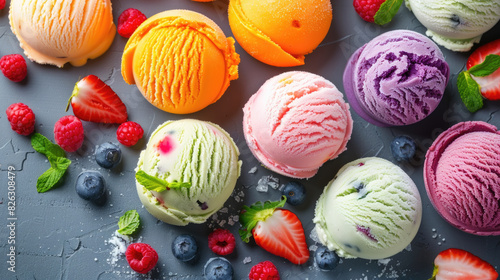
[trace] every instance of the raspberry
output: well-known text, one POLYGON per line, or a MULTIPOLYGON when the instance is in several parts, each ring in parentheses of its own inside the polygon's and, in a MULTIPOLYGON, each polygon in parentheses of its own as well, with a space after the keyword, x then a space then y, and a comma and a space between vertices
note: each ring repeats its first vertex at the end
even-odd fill
POLYGON ((208 245, 211 250, 215 253, 219 255, 227 255, 233 252, 235 247, 235 238, 233 234, 228 230, 219 228, 209 234, 208 239, 208 245))
POLYGON ((122 144, 126 146, 132 146, 136 144, 143 136, 144 131, 143 130, 141 126, 137 123, 132 121, 128 121, 128 122, 123 123, 118 127, 117 132, 117 140, 122 144))
POLYGON ((55 140, 57 144, 61 146, 61 148, 68 152, 74 152, 80 148, 83 142, 84 138, 84 131, 82 123, 78 118, 72 115, 70 115, 61 117, 55 124, 54 129, 55 140))
POLYGON ((13 130, 19 134, 27 136, 33 132, 35 127, 35 115, 32 110, 26 105, 22 103, 14 103, 7 108, 6 112, 9 123, 10 122, 12 130, 13 130))
POLYGON ((279 280, 280 278, 279 273, 276 267, 272 262, 268 261, 264 261, 259 263, 252 267, 250 272, 249 275, 249 279, 252 280, 279 280))
POLYGON ((354 0, 353 3, 354 8, 356 12, 360 15, 363 20, 370 22, 374 22, 374 17, 380 7, 386 0, 354 0))
POLYGON ((11 55, 6 55, 0 58, 0 69, 5 77, 12 81, 17 82, 21 81, 26 77, 27 73, 27 65, 24 57, 18 54, 9 54, 11 55))
POLYGON ((135 271, 139 273, 144 274, 148 273, 157 263, 158 259, 158 255, 156 251, 149 245, 144 243, 133 243, 128 246, 125 253, 126 258, 131 268, 135 271))
POLYGON ((123 11, 120 15, 118 19, 118 26, 117 31, 122 37, 129 38, 137 28, 141 24, 148 18, 139 10, 132 8, 130 8, 123 11))
POLYGON ((0 0, 0 11, 2 8, 3 10, 6 4, 6 0, 0 0))

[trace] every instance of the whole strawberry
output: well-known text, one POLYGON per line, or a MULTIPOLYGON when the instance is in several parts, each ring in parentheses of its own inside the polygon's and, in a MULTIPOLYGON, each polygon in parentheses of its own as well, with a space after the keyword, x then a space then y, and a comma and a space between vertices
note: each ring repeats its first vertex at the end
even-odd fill
POLYGON ((34 131, 35 125, 35 115, 32 110, 26 105, 22 103, 14 103, 7 108, 6 112, 7 118, 10 123, 12 130, 21 135, 25 135, 25 136, 29 135, 34 131))
POLYGON ((128 121, 120 125, 117 130, 117 140, 122 144, 126 146, 132 146, 136 144, 143 136, 144 131, 143 130, 141 126, 137 123, 132 121, 128 121))
POLYGON ((403 1, 404 0, 354 0, 353 5, 355 10, 362 19, 368 22, 374 22, 379 25, 389 23, 398 11, 403 1))
POLYGON ((495 270, 493 266, 476 256, 462 249, 452 248, 445 250, 438 254, 434 261, 434 268, 432 277, 428 280, 457 280, 461 279, 466 280, 496 280, 499 275, 495 270))
POLYGON ((125 254, 127 261, 132 269, 138 273, 145 274, 149 272, 157 263, 158 259, 158 255, 156 251, 149 245, 144 243, 131 243, 127 248, 125 254))
POLYGON ((6 2, 6 0, 0 0, 0 10, 5 8, 6 2))
POLYGON ((9 54, 11 55, 6 55, 0 58, 0 69, 5 77, 14 82, 19 82, 23 80, 27 75, 27 65, 24 57, 18 54, 9 54))
POLYGON ((283 207, 287 199, 283 195, 282 200, 273 202, 267 201, 263 203, 260 201, 250 206, 244 206, 239 220, 242 226, 239 232, 241 239, 245 242, 249 242, 250 237, 253 237, 257 245, 271 253, 285 258, 295 264, 304 264, 309 258, 309 251, 306 243, 304 231, 301 222, 295 214, 288 210, 279 207, 283 207))
POLYGON ((121 13, 118 19, 118 24, 117 31, 122 37, 129 38, 137 28, 143 22, 148 18, 140 11, 136 9, 132 8, 128 8, 121 13))
POLYGON ((252 280, 280 280, 280 276, 278 271, 276 267, 272 262, 268 261, 264 261, 259 263, 252 267, 250 272, 249 275, 249 279, 252 280))
POLYGON ((63 149, 68 152, 74 152, 80 148, 83 142, 84 138, 84 131, 82 123, 77 117, 70 115, 64 116, 57 121, 54 127, 54 134, 56 143, 63 149))

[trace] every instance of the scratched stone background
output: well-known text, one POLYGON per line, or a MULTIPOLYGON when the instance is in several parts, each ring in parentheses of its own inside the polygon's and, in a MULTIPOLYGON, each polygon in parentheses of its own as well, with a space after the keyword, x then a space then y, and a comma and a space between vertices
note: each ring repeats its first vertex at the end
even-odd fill
MULTIPOLYGON (((0 279, 202 279, 203 266, 208 259, 215 256, 207 247, 207 234, 221 225, 237 235, 239 225, 234 219, 243 204, 250 204, 258 200, 279 199, 280 191, 271 188, 266 192, 257 192, 256 187, 259 179, 271 175, 283 185, 291 179, 270 172, 262 167, 248 150, 242 134, 242 107, 251 95, 269 78, 284 71, 297 70, 309 71, 324 76, 343 90, 342 75, 348 57, 359 47, 381 33, 396 29, 410 29, 424 34, 425 29, 403 5, 392 22, 382 27, 364 22, 355 14, 350 1, 332 1, 334 13, 331 29, 321 45, 311 54, 307 55, 305 66, 290 68, 278 68, 262 64, 251 57, 237 44, 236 49, 241 56, 240 76, 218 102, 197 113, 183 116, 166 113, 151 106, 141 95, 135 86, 126 85, 120 74, 120 59, 127 40, 117 35, 110 49, 102 56, 78 68, 67 65, 62 69, 28 62, 28 77, 22 83, 14 83, 0 76, 0 279), (233 195, 219 213, 205 224, 182 227, 171 226, 154 219, 142 206, 135 191, 134 172, 138 157, 152 131, 164 121, 188 117, 214 122, 228 131, 239 147, 243 163, 242 172, 233 195), (36 180, 49 166, 46 158, 32 150, 29 139, 11 131, 4 112, 9 105, 16 102, 23 102, 32 107, 36 115, 36 131, 53 140, 53 125, 61 117, 68 114, 64 110, 76 80, 90 74, 97 75, 112 87, 128 107, 129 119, 140 123, 145 128, 145 138, 133 148, 123 147, 123 161, 119 167, 110 171, 99 168, 92 156, 96 145, 106 141, 115 141, 116 126, 84 123, 86 136, 83 147, 77 153, 69 153, 68 157, 73 161, 64 179, 57 188, 42 194, 36 192, 36 180), (141 217, 141 230, 133 236, 134 240, 149 243, 159 252, 159 263, 153 271, 145 276, 132 272, 123 256, 113 261, 112 254, 113 246, 108 242, 117 228, 117 220, 125 211, 136 208, 141 217), (75 178, 82 170, 99 170, 106 178, 108 194, 105 205, 97 206, 79 198, 74 189, 75 178), (7 201, 8 166, 15 167, 16 197, 16 273, 8 271, 9 234, 7 201), (170 248, 172 239, 183 233, 194 234, 200 248, 200 260, 194 266, 182 263, 173 257, 170 248), (257 172, 249 173, 255 167, 257 172)), ((422 166, 425 152, 438 134, 457 122, 469 120, 482 120, 500 126, 500 120, 497 115, 500 102, 486 102, 484 109, 475 114, 470 114, 461 103, 456 87, 456 77, 464 67, 469 53, 456 53, 443 49, 451 70, 451 78, 443 100, 435 112, 422 122, 407 127, 381 128, 370 125, 353 112, 354 130, 346 151, 336 159, 325 164, 314 178, 300 181, 307 187, 308 202, 298 207, 285 206, 298 215, 303 224, 311 252, 315 250, 318 244, 311 235, 315 203, 323 188, 343 164, 360 157, 377 156, 393 161, 389 145, 394 136, 406 134, 415 138, 418 145, 417 155, 410 163, 398 164, 413 178, 421 193, 423 201, 423 220, 417 236, 408 248, 395 256, 381 261, 343 260, 335 270, 328 272, 321 271, 315 266, 313 256, 306 264, 298 266, 266 252, 253 243, 247 244, 238 241, 236 251, 227 257, 235 268, 235 279, 246 279, 251 266, 261 261, 270 260, 277 265, 283 279, 428 279, 432 272, 432 261, 440 251, 452 247, 467 249, 500 269, 500 237, 480 237, 464 233, 450 226, 439 217, 427 198, 422 177, 422 166)), ((166 9, 182 8, 201 12, 218 23, 228 37, 232 35, 227 18, 227 0, 218 0, 213 3, 199 3, 186 0, 153 0, 143 1, 122 0, 112 1, 115 22, 122 11, 130 7, 138 8, 149 17, 166 9)), ((10 29, 7 8, 0 11, 0 56, 12 53, 23 53, 10 29)), ((500 24, 483 36, 482 44, 500 38, 500 24)))

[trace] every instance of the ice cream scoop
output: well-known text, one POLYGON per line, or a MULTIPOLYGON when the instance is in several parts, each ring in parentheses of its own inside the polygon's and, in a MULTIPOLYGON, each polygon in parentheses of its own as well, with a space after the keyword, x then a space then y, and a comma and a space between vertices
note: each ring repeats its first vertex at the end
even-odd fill
POLYGON ((343 81, 345 92, 351 106, 363 119, 377 126, 401 126, 415 123, 423 119, 432 113, 441 101, 449 78, 449 67, 439 47, 424 35, 408 30, 395 30, 381 34, 357 50, 350 58, 344 72, 343 81))
POLYGON ((484 122, 476 121, 469 121, 456 124, 441 134, 434 142, 427 152, 424 167, 424 178, 427 194, 437 212, 449 223, 459 229, 472 234, 481 235, 500 235, 500 133, 495 126, 484 122))
POLYGON ((423 25, 428 29, 426 35, 430 37, 438 44, 453 51, 465 52, 470 50, 474 44, 479 42, 483 33, 491 29, 500 19, 500 0, 481 1, 471 0, 405 0, 406 5, 414 14, 419 21, 423 25))
POLYGON ((335 250, 339 256, 348 258, 381 259, 395 255, 409 245, 417 233, 421 222, 422 214, 421 198, 416 186, 409 176, 400 168, 387 160, 375 157, 358 159, 343 166, 338 172, 334 179, 328 183, 317 202, 313 221, 316 225, 315 229, 321 242, 331 250, 335 250))
POLYGON ((310 53, 318 46, 328 33, 332 19, 332 8, 329 0, 283 0, 279 1, 263 0, 258 1, 252 0, 230 0, 228 12, 230 27, 236 39, 243 49, 256 59, 269 65, 285 67, 303 65, 306 54, 310 53))
POLYGON ((111 1, 107 0, 90 0, 86 1, 76 0, 30 1, 12 0, 10 5, 9 16, 11 29, 18 39, 27 57, 31 60, 41 64, 51 64, 60 67, 69 62, 74 66, 81 66, 86 64, 87 60, 99 57, 110 47, 116 33, 116 29, 113 20, 111 1))
POLYGON ((141 152, 136 172, 143 172, 152 177, 169 183, 177 183, 186 185, 189 187, 172 188, 161 191, 152 190, 137 181, 136 185, 139 197, 144 206, 153 216, 167 223, 175 225, 185 225, 189 223, 202 223, 222 207, 232 192, 240 173, 241 163, 238 159, 239 151, 229 134, 219 126, 213 123, 190 119, 184 119, 175 121, 168 121, 160 125, 152 134, 148 142, 146 149, 141 152))
POLYGON ((160 109, 171 113, 184 114, 196 112, 217 101, 224 93, 228 87, 231 80, 237 79, 238 73, 239 56, 234 50, 234 39, 225 37, 223 32, 216 23, 203 15, 192 11, 184 10, 168 10, 152 16, 140 25, 129 39, 127 43, 123 54, 121 71, 124 79, 128 84, 135 84, 149 102, 160 109))
POLYGON ((283 175, 295 178, 309 178, 315 175, 324 162, 336 157, 346 149, 346 145, 351 136, 353 123, 349 110, 349 105, 344 102, 343 95, 331 82, 320 76, 306 72, 285 72, 266 81, 262 86, 249 100, 244 107, 243 128, 245 138, 249 148, 253 154, 264 166, 273 171, 283 175))

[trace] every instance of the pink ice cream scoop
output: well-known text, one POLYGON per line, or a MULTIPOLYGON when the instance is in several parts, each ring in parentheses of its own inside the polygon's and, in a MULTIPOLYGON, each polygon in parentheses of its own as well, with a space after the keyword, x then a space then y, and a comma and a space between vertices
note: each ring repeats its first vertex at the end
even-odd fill
POLYGON ((244 134, 247 144, 254 155, 264 166, 273 171, 286 176, 296 178, 309 178, 315 175, 324 162, 337 157, 342 152, 346 149, 346 145, 351 136, 353 123, 349 110, 349 105, 344 102, 343 95, 332 83, 320 76, 306 72, 285 72, 266 81, 262 86, 249 100, 243 109, 244 113, 243 126, 244 134))
POLYGON ((363 119, 377 126, 399 126, 413 124, 423 119, 433 112, 442 99, 449 77, 449 67, 442 53, 437 45, 424 35, 408 30, 394 30, 380 35, 356 51, 350 58, 344 71, 343 82, 346 95, 351 106, 363 119))
POLYGON ((427 193, 434 207, 443 218, 457 228, 466 232, 478 235, 500 235, 500 133, 495 126, 479 121, 469 121, 456 124, 440 135, 427 152, 424 167, 424 179, 427 193))

